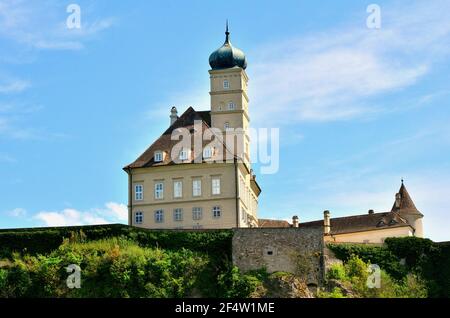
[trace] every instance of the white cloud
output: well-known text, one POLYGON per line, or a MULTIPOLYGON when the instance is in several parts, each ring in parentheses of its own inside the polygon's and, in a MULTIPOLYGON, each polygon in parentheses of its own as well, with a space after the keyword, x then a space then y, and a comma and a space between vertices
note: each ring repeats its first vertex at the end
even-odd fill
POLYGON ((124 204, 112 202, 108 202, 107 204, 106 202, 107 211, 111 213, 115 218, 121 221, 127 221, 128 219, 128 209, 126 205, 124 204))
POLYGON ((109 17, 88 21, 88 17, 92 16, 89 12, 89 7, 81 7, 81 19, 82 23, 80 29, 68 29, 66 26, 66 18, 70 15, 66 11, 67 4, 52 0, 44 2, 33 2, 18 0, 0 0, 0 36, 14 41, 20 44, 39 49, 66 50, 78 50, 84 47, 83 41, 90 39, 102 31, 111 27, 114 23, 114 19, 109 17))
POLYGON ((371 98, 412 86, 431 70, 433 66, 450 53, 450 21, 444 12, 450 11, 450 2, 418 2, 401 7, 383 6, 383 27, 379 30, 366 29, 364 19, 357 25, 309 35, 301 39, 292 39, 288 41, 268 44, 258 48, 252 54, 254 62, 249 70, 252 74, 250 93, 253 105, 257 105, 259 111, 253 115, 257 121, 264 122, 268 120, 286 123, 294 123, 298 121, 325 121, 346 119, 385 111, 381 106, 372 106, 371 98))
POLYGON ((12 210, 6 212, 7 215, 14 217, 25 217, 27 215, 27 211, 25 209, 21 208, 16 208, 12 210))
POLYGON ((27 89, 30 85, 31 84, 27 81, 14 79, 12 80, 4 81, 0 81, 0 94, 4 94, 17 93, 21 92, 27 89))
POLYGON ((127 221, 128 217, 127 207, 123 204, 112 202, 105 203, 105 208, 95 208, 85 211, 81 211, 70 208, 64 209, 61 211, 42 211, 36 214, 33 218, 41 222, 46 226, 63 226, 86 225, 106 224, 115 223, 123 223, 127 221))

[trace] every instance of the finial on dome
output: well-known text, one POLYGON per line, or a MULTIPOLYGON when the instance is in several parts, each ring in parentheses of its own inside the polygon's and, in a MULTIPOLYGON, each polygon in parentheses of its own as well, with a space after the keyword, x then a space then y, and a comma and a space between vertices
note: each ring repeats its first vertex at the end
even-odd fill
POLYGON ((230 36, 228 20, 227 18, 226 23, 226 28, 225 33, 226 37, 225 42, 220 48, 216 50, 210 55, 209 59, 209 63, 212 70, 226 69, 228 68, 239 67, 245 70, 247 66, 246 58, 243 52, 237 48, 232 46, 230 42, 230 36))

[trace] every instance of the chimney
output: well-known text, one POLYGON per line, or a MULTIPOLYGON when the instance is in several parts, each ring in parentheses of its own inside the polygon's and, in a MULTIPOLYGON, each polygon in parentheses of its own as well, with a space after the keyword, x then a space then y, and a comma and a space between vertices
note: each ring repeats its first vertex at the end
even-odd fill
POLYGON ((294 215, 292 218, 292 223, 293 227, 298 228, 299 226, 299 220, 298 216, 294 215))
POLYGON ((331 230, 330 216, 330 212, 327 210, 325 211, 324 212, 324 233, 325 235, 329 235, 331 230))
POLYGON ((395 207, 398 209, 400 209, 401 201, 401 194, 399 193, 396 194, 395 203, 395 207))
POLYGON ((178 113, 176 107, 174 107, 176 106, 172 107, 170 117, 170 125, 173 125, 178 118, 178 113))
POLYGON ((368 212, 368 214, 374 214, 374 210, 372 209, 371 208, 368 212))

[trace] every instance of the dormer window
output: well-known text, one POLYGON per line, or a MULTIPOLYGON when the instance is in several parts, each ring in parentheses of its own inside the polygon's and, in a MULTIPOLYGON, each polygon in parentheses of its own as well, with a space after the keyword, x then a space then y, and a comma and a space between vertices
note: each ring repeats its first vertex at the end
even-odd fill
POLYGON ((181 160, 188 160, 188 156, 189 152, 187 149, 183 149, 180 151, 179 158, 181 160))
POLYGON ((213 152, 211 147, 207 146, 209 147, 205 147, 203 151, 203 157, 206 159, 208 159, 212 157, 212 152, 213 152))
POLYGON ((163 152, 161 151, 156 151, 154 155, 154 161, 157 162, 162 162, 163 160, 163 152))
POLYGON ((229 81, 228 80, 224 80, 223 83, 223 88, 225 89, 229 89, 230 87, 229 81))
POLYGON ((229 102, 228 105, 228 109, 231 110, 235 110, 235 108, 236 108, 234 103, 233 102, 229 102))

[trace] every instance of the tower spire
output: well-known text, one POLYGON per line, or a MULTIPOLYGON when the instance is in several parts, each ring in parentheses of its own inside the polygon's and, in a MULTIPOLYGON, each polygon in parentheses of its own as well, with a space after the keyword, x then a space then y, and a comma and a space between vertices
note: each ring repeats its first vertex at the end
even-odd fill
POLYGON ((228 18, 226 21, 226 30, 225 35, 226 33, 226 38, 225 43, 229 43, 229 35, 230 35, 228 23, 228 18))

